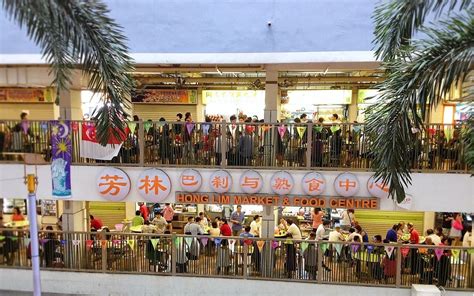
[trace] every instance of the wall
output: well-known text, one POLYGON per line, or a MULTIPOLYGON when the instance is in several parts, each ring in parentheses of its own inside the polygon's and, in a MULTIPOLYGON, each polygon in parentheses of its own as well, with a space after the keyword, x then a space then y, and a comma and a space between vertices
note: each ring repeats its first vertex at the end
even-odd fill
POLYGON ((31 120, 49 120, 56 119, 59 113, 59 108, 53 103, 0 103, 0 118, 3 120, 20 120, 20 115, 23 110, 28 110, 29 114, 28 118, 31 120))
POLYGON ((147 104, 133 104, 133 114, 138 115, 141 120, 145 121, 151 119, 154 121, 158 121, 160 117, 164 117, 168 121, 176 122, 176 113, 183 113, 183 120, 186 112, 191 112, 192 117, 194 121, 196 121, 197 115, 196 110, 198 105, 169 105, 147 104))
MULTIPOLYGON (((406 190, 413 198, 413 203, 410 210, 415 211, 421 211, 474 212, 474 179, 468 174, 420 174, 414 173, 412 177, 412 185, 406 190)), ((102 201, 96 191, 96 177, 104 167, 84 166, 73 166, 71 170, 72 182, 72 200, 102 201)), ((26 196, 26 188, 20 180, 10 180, 14 178, 21 178, 24 174, 24 165, 10 164, 0 165, 0 180, 4 180, 0 185, 0 198, 17 198, 26 196)), ((40 199, 51 199, 51 171, 49 165, 38 166, 39 184, 37 194, 40 199)), ((146 168, 132 167, 124 167, 123 170, 130 176, 132 189, 124 201, 131 202, 143 201, 136 191, 138 175, 146 168)), ((174 192, 181 190, 177 182, 183 169, 173 168, 163 168, 174 184, 170 194, 164 202, 174 202, 174 192)), ((366 184, 372 173, 362 172, 354 172, 360 183, 359 197, 369 197, 366 184)), ((332 171, 322 172, 328 184, 324 196, 336 196, 334 188, 329 184, 333 184, 334 180, 340 172, 332 171)), ((301 179, 308 171, 295 170, 291 172, 295 182, 295 186, 292 194, 303 194, 300 187, 301 179)), ((264 180, 264 184, 261 193, 271 192, 269 182, 275 170, 259 170, 264 180)), ((204 181, 200 192, 210 192, 208 181, 211 174, 214 170, 199 168, 204 181)), ((380 210, 401 210, 391 199, 380 199, 380 210)), ((238 181, 243 170, 229 169, 234 181, 231 192, 239 192, 238 181)), ((26 171, 34 171, 31 167, 26 171)))
MULTIPOLYGON (((144 53, 161 52, 165 53, 264 52, 297 52, 320 51, 368 51, 372 49, 373 29, 371 17, 376 0, 340 0, 336 1, 328 0, 313 1, 309 0, 260 0, 256 1, 236 0, 206 0, 202 1, 184 0, 143 0, 139 1, 105 0, 111 10, 111 15, 123 27, 131 52, 144 53), (270 21, 272 26, 266 25, 270 21)), ((40 53, 38 49, 26 36, 25 32, 7 18, 3 10, 0 14, 0 27, 3 31, 0 35, 0 54, 40 53)))

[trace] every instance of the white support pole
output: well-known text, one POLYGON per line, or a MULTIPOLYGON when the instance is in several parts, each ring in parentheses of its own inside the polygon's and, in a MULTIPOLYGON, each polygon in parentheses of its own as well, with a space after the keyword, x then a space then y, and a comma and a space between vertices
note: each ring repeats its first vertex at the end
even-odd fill
POLYGON ((28 200, 28 213, 30 230, 31 248, 31 257, 32 263, 34 296, 40 296, 41 294, 40 264, 39 259, 39 248, 38 227, 37 223, 36 200, 36 178, 34 174, 27 174, 28 200))

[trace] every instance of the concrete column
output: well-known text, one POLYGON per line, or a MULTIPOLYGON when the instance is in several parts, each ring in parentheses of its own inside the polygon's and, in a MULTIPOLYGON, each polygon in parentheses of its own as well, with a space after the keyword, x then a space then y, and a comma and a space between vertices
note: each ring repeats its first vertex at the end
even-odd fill
POLYGON ((266 72, 265 97, 265 103, 264 118, 265 122, 271 122, 273 123, 280 119, 280 111, 281 107, 280 100, 278 82, 278 71, 274 70, 270 70, 266 72))
POLYGON ((82 120, 83 116, 81 106, 81 90, 63 90, 58 94, 60 95, 59 106, 59 113, 60 119, 67 120, 82 120))
POLYGON ((197 98, 196 113, 196 117, 195 121, 198 122, 204 122, 205 120, 204 113, 205 109, 205 105, 203 104, 202 97, 202 90, 203 89, 199 88, 197 90, 197 98))
POLYGON ((351 103, 349 106, 348 118, 347 119, 349 123, 353 122, 357 120, 358 110, 358 89, 356 88, 352 88, 352 92, 351 103))

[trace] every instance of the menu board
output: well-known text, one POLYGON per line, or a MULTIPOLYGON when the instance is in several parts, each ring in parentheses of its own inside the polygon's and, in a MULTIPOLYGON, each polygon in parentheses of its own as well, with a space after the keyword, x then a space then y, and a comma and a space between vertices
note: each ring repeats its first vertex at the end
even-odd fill
POLYGON ((22 103, 39 102, 52 102, 52 88, 0 88, 0 102, 18 102, 22 103))
POLYGON ((132 92, 132 102, 135 103, 161 104, 197 104, 197 90, 183 90, 161 89, 146 89, 132 92))

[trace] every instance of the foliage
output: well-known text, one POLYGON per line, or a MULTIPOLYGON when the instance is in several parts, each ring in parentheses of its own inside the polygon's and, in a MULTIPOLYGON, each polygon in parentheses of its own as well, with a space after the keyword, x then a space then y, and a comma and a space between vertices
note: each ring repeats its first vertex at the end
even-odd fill
POLYGON ((405 199, 405 188, 411 183, 410 170, 410 163, 416 143, 416 132, 424 128, 424 123, 427 118, 428 110, 440 103, 452 86, 463 80, 472 67, 474 36, 474 15, 471 1, 421 0, 405 0, 401 1, 393 0, 382 4, 377 7, 374 14, 376 54, 382 60, 382 65, 386 71, 386 80, 378 85, 380 96, 379 102, 370 108, 367 123, 367 131, 376 135, 373 148, 375 157, 373 165, 376 172, 376 178, 381 178, 385 183, 390 184, 390 195, 398 201, 405 199), (438 21, 429 27, 423 26, 428 13, 435 13, 438 21), (423 38, 415 41, 411 38, 418 30, 426 34, 423 38), (451 13, 446 19, 439 19, 443 8, 451 13), (457 14, 452 10, 461 10, 457 14))
POLYGON ((97 137, 101 144, 105 145, 110 136, 119 137, 120 132, 125 129, 124 120, 127 116, 124 108, 129 105, 129 95, 132 88, 132 81, 127 73, 133 70, 133 64, 127 53, 128 49, 125 44, 126 40, 119 26, 108 16, 109 12, 105 4, 99 1, 73 0, 3 0, 3 7, 12 18, 21 26, 26 27, 28 36, 42 49, 43 56, 50 65, 55 78, 53 84, 60 90, 67 89, 71 83, 72 70, 76 68, 81 69, 83 74, 89 81, 88 88, 97 93, 101 93, 103 106, 98 107, 94 114, 97 126, 97 137))

